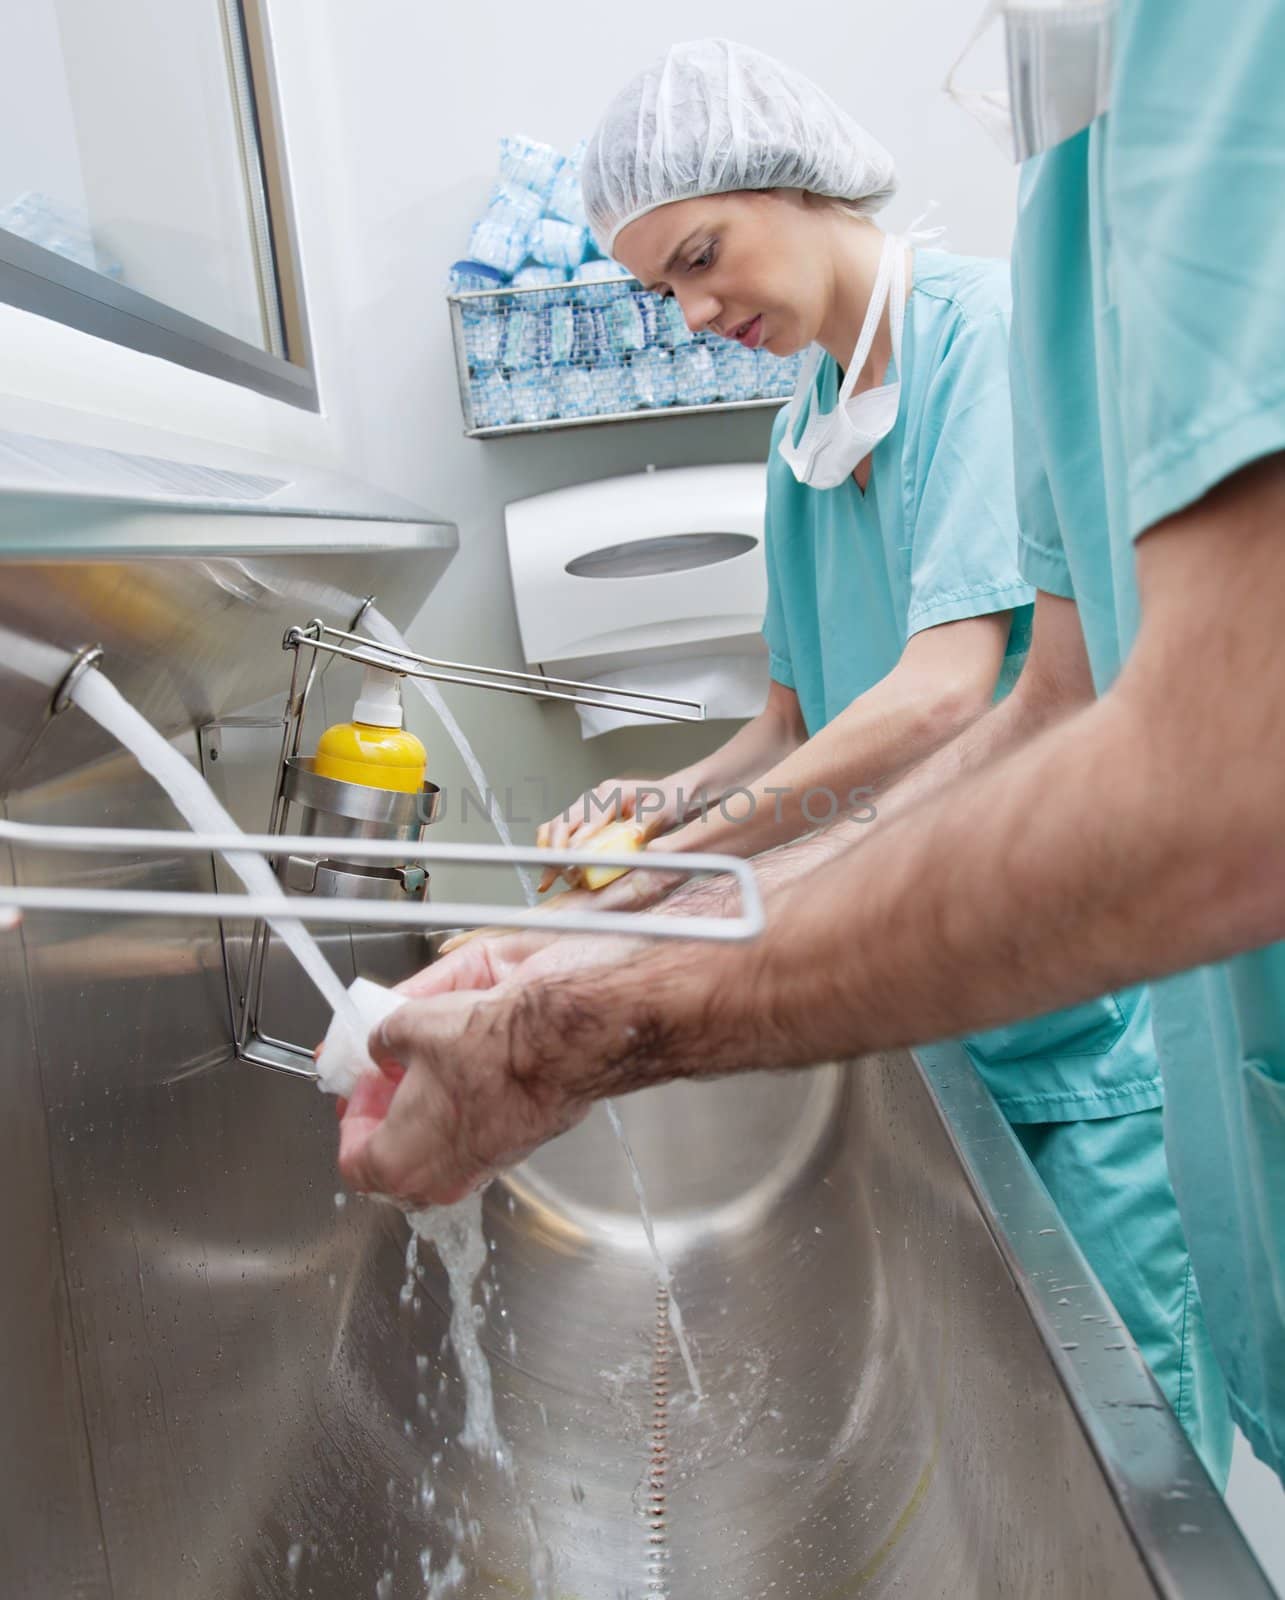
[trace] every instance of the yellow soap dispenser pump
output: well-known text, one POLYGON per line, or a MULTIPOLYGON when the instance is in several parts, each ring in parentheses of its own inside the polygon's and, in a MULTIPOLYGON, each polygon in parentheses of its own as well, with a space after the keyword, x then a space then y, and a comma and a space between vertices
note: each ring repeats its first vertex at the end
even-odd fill
POLYGON ((398 674, 375 666, 365 667, 362 689, 354 708, 352 722, 334 725, 322 735, 313 763, 316 775, 351 784, 398 792, 419 792, 425 780, 427 753, 420 739, 405 729, 398 674))

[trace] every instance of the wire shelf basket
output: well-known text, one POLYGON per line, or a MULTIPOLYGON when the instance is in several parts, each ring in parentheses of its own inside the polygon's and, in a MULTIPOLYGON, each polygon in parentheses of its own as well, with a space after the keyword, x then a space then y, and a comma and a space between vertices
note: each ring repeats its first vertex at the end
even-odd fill
POLYGON ((778 406, 792 393, 802 359, 749 350, 729 339, 688 331, 677 303, 647 292, 637 280, 622 278, 515 289, 469 290, 449 294, 448 300, 466 436, 484 438, 516 433, 686 413, 778 406))

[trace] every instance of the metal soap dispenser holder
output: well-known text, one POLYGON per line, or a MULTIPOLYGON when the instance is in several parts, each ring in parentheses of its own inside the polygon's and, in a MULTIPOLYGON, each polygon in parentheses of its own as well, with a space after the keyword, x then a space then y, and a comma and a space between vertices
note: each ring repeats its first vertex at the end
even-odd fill
MULTIPOLYGON (((442 812, 442 791, 427 779, 418 791, 396 792, 343 781, 317 773, 313 757, 301 754, 309 699, 327 665, 337 657, 397 674, 579 704, 631 710, 673 720, 701 721, 705 708, 698 702, 426 657, 317 620, 287 630, 282 645, 293 657, 267 834, 325 840, 324 854, 285 853, 272 859, 275 872, 290 895, 420 905, 430 897, 430 873, 412 851, 442 812), (345 853, 345 844, 371 839, 413 847, 405 863, 345 853)), ((291 958, 264 920, 254 922, 247 945, 222 925, 224 959, 240 1057, 257 1064, 295 1072, 311 1069, 312 1045, 324 1032, 328 1017, 306 985, 300 985, 291 958)), ((328 958, 345 983, 359 975, 390 983, 426 964, 440 938, 412 916, 404 927, 331 924, 318 933, 328 958)), ((218 759, 222 729, 279 726, 276 718, 230 717, 200 729, 200 756, 208 777, 218 759)))

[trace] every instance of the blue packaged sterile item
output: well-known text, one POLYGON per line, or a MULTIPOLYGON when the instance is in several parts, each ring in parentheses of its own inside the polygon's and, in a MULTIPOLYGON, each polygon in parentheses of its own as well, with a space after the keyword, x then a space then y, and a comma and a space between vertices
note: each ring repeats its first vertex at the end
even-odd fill
POLYGON ((549 198, 546 209, 549 216, 583 227, 588 226, 581 191, 581 167, 587 144, 587 140, 581 140, 560 168, 549 198))
POLYGON ((522 267, 513 277, 511 287, 516 289, 558 286, 567 282, 568 272, 563 268, 532 263, 522 267))
POLYGON ((475 225, 470 236, 469 253, 472 258, 499 271, 508 279, 520 268, 529 253, 531 220, 509 202, 501 200, 494 203, 475 225))
POLYGON ((505 310, 503 322, 504 327, 501 351, 501 363, 506 369, 515 370, 531 363, 525 346, 528 326, 532 314, 516 305, 508 305, 505 310))
POLYGON ((752 398, 757 391, 757 364, 755 355, 733 341, 717 337, 709 348, 714 366, 718 397, 728 403, 742 402, 752 398))
POLYGON ((579 284, 598 282, 610 282, 632 278, 631 271, 621 263, 605 259, 585 260, 576 271, 574 281, 579 284))
POLYGON ((544 216, 533 225, 530 237, 530 253, 534 261, 543 265, 574 269, 583 261, 588 239, 587 232, 584 227, 544 216))
POLYGON ((501 426, 513 422, 513 405, 511 389, 508 381, 499 370, 487 374, 472 386, 474 425, 480 428, 501 426))
POLYGON ((660 319, 660 342, 668 348, 674 349, 691 342, 692 336, 677 300, 672 297, 661 302, 660 319))
POLYGON ((549 145, 517 135, 500 138, 500 179, 532 191, 544 202, 548 201, 564 163, 560 154, 549 145))
POLYGON ((514 421, 521 423, 535 423, 549 420, 557 414, 557 398, 553 388, 551 371, 537 367, 514 375, 510 385, 514 421))
POLYGON ((593 398, 593 415, 613 415, 635 409, 634 387, 630 369, 622 363, 602 364, 590 373, 593 398))
POLYGON ((498 204, 511 207, 515 212, 525 216, 532 225, 544 214, 544 202, 541 196, 525 186, 499 178, 494 185, 488 201, 488 211, 498 204))
POLYGON ((492 267, 478 261, 462 260, 454 263, 449 272, 449 284, 452 292, 484 291, 502 288, 506 281, 504 275, 492 267))
POLYGON ((630 365, 636 404, 646 408, 659 408, 674 405, 677 399, 672 355, 664 349, 649 349, 632 358, 630 365))
POLYGON ((686 405, 700 405, 713 403, 718 396, 719 386, 711 350, 704 341, 695 341, 674 352, 673 364, 678 404, 686 405))
POLYGON ((483 372, 500 364, 500 349, 505 320, 502 312, 492 299, 464 300, 460 307, 460 318, 466 354, 471 372, 483 372))
POLYGON ((573 274, 572 282, 575 296, 582 305, 608 305, 615 300, 623 283, 633 282, 627 269, 614 262, 598 261, 583 263, 573 274))
POLYGON ((569 303, 560 303, 549 308, 550 360, 556 365, 571 361, 575 342, 575 311, 569 303))
POLYGON ((571 360, 575 365, 587 368, 602 360, 610 360, 610 340, 605 317, 601 309, 577 306, 574 311, 574 338, 571 360))
POLYGON ((758 350, 756 354, 759 395, 770 398, 785 397, 791 393, 797 379, 799 364, 796 357, 781 359, 764 350, 758 350))
POLYGON ((610 346, 613 353, 620 354, 643 350, 647 344, 646 333, 638 303, 638 297, 631 293, 617 291, 615 297, 605 310, 609 331, 610 346))
POLYGON ((564 418, 575 418, 594 415, 595 405, 592 381, 588 372, 577 365, 570 364, 554 369, 557 416, 564 418))
POLYGON ((634 296, 643 323, 645 344, 649 346, 657 345, 660 341, 660 315, 662 302, 656 295, 638 291, 634 296))

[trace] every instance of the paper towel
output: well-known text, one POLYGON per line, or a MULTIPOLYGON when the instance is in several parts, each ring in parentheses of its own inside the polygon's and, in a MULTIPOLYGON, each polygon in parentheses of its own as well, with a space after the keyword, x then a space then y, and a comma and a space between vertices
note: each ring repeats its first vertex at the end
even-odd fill
POLYGON ((349 985, 348 992, 362 1021, 364 1030, 360 1038, 356 1038, 337 1012, 333 1017, 316 1061, 318 1086, 325 1092, 344 1097, 350 1096, 360 1076, 365 1072, 378 1071, 366 1048, 367 1038, 376 1025, 406 1002, 407 997, 370 980, 358 977, 349 985))
MULTIPOLYGON (((713 654, 638 664, 617 671, 593 673, 593 681, 613 689, 658 693, 704 703, 707 718, 748 718, 757 715, 765 706, 770 678, 766 651, 753 653, 713 654)), ((633 712, 578 706, 582 737, 588 739, 621 727, 679 720, 675 718, 660 719, 633 712)))

